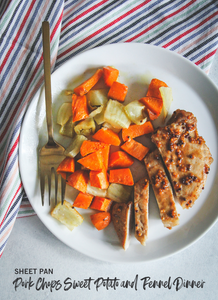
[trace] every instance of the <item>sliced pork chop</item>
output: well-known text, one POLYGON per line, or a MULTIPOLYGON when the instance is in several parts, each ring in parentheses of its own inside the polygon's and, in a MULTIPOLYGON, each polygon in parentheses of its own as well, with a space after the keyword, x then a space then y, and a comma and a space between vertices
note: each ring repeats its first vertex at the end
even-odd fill
POLYGON ((170 229, 175 226, 179 224, 179 219, 175 203, 172 189, 169 181, 167 177, 161 157, 158 149, 156 149, 147 155, 144 160, 148 175, 156 198, 160 213, 160 216, 164 226, 170 229))
POLYGON ((158 129, 155 134, 153 134, 151 138, 158 148, 169 173, 176 197, 183 208, 187 208, 191 207, 199 196, 204 188, 211 164, 213 160, 209 149, 206 145, 204 139, 198 134, 197 127, 197 120, 192 113, 181 110, 176 110, 173 114, 167 125, 167 126, 158 129))
POLYGON ((141 179, 134 185, 134 207, 135 227, 135 236, 138 241, 143 245, 145 245, 148 235, 148 214, 149 194, 149 179, 150 178, 146 177, 141 179))
POLYGON ((129 247, 130 241, 130 231, 131 223, 132 207, 132 203, 131 201, 127 203, 114 203, 113 207, 112 208, 112 212, 111 217, 112 215, 112 220, 115 230, 123 248, 125 250, 129 247))

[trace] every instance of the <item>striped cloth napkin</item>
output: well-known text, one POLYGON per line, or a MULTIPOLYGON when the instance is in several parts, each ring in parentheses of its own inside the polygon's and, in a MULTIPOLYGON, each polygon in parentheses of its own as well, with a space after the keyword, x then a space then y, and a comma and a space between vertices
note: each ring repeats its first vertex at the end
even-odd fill
POLYGON ((35 214, 26 198, 21 202, 24 195, 24 191, 20 177, 18 161, 18 147, 21 124, 28 104, 43 82, 43 64, 41 26, 42 21, 49 20, 51 29, 51 56, 52 72, 70 58, 86 50, 106 44, 128 42, 148 43, 169 49, 182 55, 197 65, 203 70, 208 73, 218 46, 218 0, 148 0, 144 1, 138 0, 55 0, 3 0, 0 4, 0 30, 1 34, 0 41, 0 85, 1 89, 0 98, 0 208, 0 257, 2 254, 17 216, 23 217, 35 214))

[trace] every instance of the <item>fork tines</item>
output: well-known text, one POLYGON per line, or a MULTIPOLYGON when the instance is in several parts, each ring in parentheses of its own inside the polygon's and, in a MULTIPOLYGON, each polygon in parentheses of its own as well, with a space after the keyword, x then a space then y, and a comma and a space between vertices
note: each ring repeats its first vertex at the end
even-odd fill
POLYGON ((42 206, 44 206, 45 192, 46 188, 45 190, 46 184, 45 186, 46 179, 47 177, 48 194, 49 206, 51 205, 51 201, 52 197, 51 191, 52 183, 54 183, 54 199, 55 205, 57 205, 58 199, 58 195, 60 195, 60 200, 63 205, 64 197, 65 197, 66 181, 61 175, 57 174, 54 167, 52 167, 50 171, 44 172, 40 174, 40 182, 41 194, 42 206))

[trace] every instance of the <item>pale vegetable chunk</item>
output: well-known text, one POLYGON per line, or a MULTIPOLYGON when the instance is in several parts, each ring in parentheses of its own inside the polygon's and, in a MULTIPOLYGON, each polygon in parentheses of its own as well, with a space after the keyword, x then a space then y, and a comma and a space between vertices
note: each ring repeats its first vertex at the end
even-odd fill
POLYGON ((121 129, 122 128, 128 128, 131 123, 130 119, 127 116, 124 110, 124 108, 123 104, 115 100, 112 100, 110 99, 107 104, 107 106, 104 115, 104 121, 110 123, 113 127, 121 129))
POLYGON ((77 135, 81 135, 88 136, 94 133, 96 128, 95 123, 93 118, 87 118, 87 119, 80 121, 74 128, 74 130, 77 135))
POLYGON ((163 100, 163 109, 162 109, 164 120, 167 117, 169 109, 170 109, 171 104, 173 100, 172 89, 169 87, 160 87, 159 90, 160 90, 161 96, 163 100))
POLYGON ((144 124, 147 120, 147 116, 145 110, 145 106, 140 101, 136 100, 135 100, 124 106, 124 110, 126 114, 133 124, 134 123, 140 125, 144 124))
POLYGON ((105 128, 106 128, 110 129, 116 133, 118 133, 122 130, 119 128, 115 128, 109 123, 105 122, 101 125, 105 128))
POLYGON ((82 223, 84 219, 75 208, 72 208, 70 203, 65 200, 64 201, 63 205, 60 203, 52 210, 51 215, 56 219, 66 226, 68 229, 72 231, 75 227, 77 227, 82 224, 82 223))
POLYGON ((100 112, 94 116, 94 119, 97 124, 100 125, 103 123, 104 123, 104 115, 106 107, 106 105, 105 105, 101 107, 103 108, 102 109, 101 112, 100 112))
POLYGON ((125 186, 121 184, 111 183, 107 191, 107 198, 108 198, 117 202, 127 202, 129 200, 131 193, 133 189, 132 186, 125 186))
POLYGON ((72 122, 72 115, 67 122, 68 123, 63 124, 60 129, 59 132, 62 135, 67 136, 71 138, 73 137, 74 133, 74 129, 75 123, 72 122))
POLYGON ((102 189, 95 187, 91 186, 90 183, 90 181, 87 185, 87 188, 86 193, 94 196, 105 197, 106 197, 107 193, 107 190, 102 189))
POLYGON ((65 90, 65 95, 68 96, 73 94, 74 93, 73 90, 65 90))
POLYGON ((79 153, 81 145, 82 145, 83 141, 87 140, 87 138, 83 135, 76 135, 73 139, 71 143, 67 148, 64 153, 66 156, 70 157, 74 157, 79 153))
POLYGON ((57 115, 57 124, 61 125, 62 126, 67 123, 67 122, 72 115, 72 106, 71 108, 72 104, 68 102, 67 103, 63 103, 59 109, 57 115))
POLYGON ((89 114, 89 118, 93 118, 97 115, 101 113, 104 107, 103 105, 101 106, 100 106, 95 109, 89 114))
POLYGON ((87 98, 88 104, 91 110, 95 109, 97 107, 105 105, 107 103, 108 99, 107 97, 108 89, 99 89, 97 90, 90 90, 87 94, 87 98))

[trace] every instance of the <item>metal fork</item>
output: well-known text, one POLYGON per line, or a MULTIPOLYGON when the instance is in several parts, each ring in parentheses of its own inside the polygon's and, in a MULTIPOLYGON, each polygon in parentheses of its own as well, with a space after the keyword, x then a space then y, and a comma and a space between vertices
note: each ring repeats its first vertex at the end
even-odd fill
MULTIPOLYGON (((46 110, 46 114, 48 134, 48 140, 47 144, 42 147, 39 151, 39 165, 40 183, 41 191, 42 205, 44 206, 45 180, 47 176, 48 180, 49 206, 51 203, 51 177, 52 173, 54 174, 55 184, 55 204, 57 204, 58 180, 58 175, 56 172, 56 168, 65 157, 64 153, 65 149, 60 145, 54 141, 53 136, 52 110, 51 85, 51 80, 50 57, 50 32, 49 23, 45 21, 42 24, 43 46, 44 70, 45 90, 46 110)), ((61 201, 63 205, 65 191, 66 181, 61 177, 61 201)))

